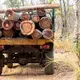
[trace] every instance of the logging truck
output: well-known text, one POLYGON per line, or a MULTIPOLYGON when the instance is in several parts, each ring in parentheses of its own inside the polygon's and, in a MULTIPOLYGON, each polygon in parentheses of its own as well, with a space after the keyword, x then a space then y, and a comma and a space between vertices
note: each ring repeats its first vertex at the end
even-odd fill
POLYGON ((59 5, 57 4, 45 4, 43 5, 27 6, 28 7, 19 8, 15 8, 4 10, 0 10, 0 14, 4 14, 4 17, 2 18, 0 18, 0 75, 2 74, 2 70, 5 65, 7 65, 8 68, 13 68, 13 63, 18 63, 21 65, 19 66, 24 66, 28 64, 29 63, 40 63, 38 64, 44 67, 44 73, 47 74, 52 74, 54 73, 53 60, 53 55, 54 49, 53 51, 54 43, 54 33, 55 29, 54 20, 54 16, 55 8, 59 8, 59 5), (49 10, 51 11, 50 14, 46 11, 49 10))

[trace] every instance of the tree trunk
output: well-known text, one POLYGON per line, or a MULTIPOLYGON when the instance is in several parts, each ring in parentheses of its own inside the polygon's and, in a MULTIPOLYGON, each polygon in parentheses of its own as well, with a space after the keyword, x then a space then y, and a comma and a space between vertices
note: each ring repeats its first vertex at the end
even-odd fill
POLYGON ((78 19, 79 21, 78 16, 78 11, 77 4, 76 0, 75 0, 73 8, 74 8, 75 18, 75 23, 74 30, 74 34, 73 38, 74 40, 75 48, 78 48, 78 33, 77 35, 79 27, 78 26, 78 19))
POLYGON ((64 1, 60 0, 61 11, 62 23, 62 29, 60 39, 61 37, 61 39, 66 37, 67 35, 67 31, 68 33, 67 28, 67 15, 66 4, 64 0, 62 0, 64 1))
POLYGON ((24 0, 20 0, 22 1, 22 6, 24 6, 24 0))
POLYGON ((78 11, 78 2, 77 1, 79 0, 74 0, 74 5, 73 9, 74 7, 75 16, 75 20, 74 33, 74 37, 73 35, 75 49, 77 51, 76 54, 78 58, 79 62, 78 60, 78 68, 77 66, 78 70, 76 70, 77 79, 75 80, 80 80, 80 52, 78 52, 78 46, 80 46, 78 43, 78 38, 79 38, 78 34, 79 30, 78 22, 79 18, 78 11))

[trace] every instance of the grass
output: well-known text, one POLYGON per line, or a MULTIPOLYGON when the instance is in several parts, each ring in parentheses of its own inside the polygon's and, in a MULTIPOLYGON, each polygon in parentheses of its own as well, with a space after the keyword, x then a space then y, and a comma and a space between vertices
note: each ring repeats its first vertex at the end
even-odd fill
MULTIPOLYGON (((59 49, 60 50, 61 49, 65 51, 66 52, 76 53, 75 52, 73 42, 72 38, 71 40, 72 36, 72 34, 69 38, 62 40, 59 39, 60 33, 61 32, 56 32, 55 35, 54 43, 54 47, 55 49, 59 49)), ((73 68, 74 67, 74 72, 76 75, 76 80, 80 80, 80 68, 78 64, 79 63, 75 63, 72 59, 71 62, 68 63, 72 65, 73 68), (73 62, 75 65, 73 66, 73 62)), ((78 48, 79 53, 80 51, 80 40, 78 46, 79 44, 78 48)), ((75 53, 75 55, 76 55, 76 54, 75 53)), ((78 56, 77 57, 78 59, 78 56)))
POLYGON ((67 52, 68 51, 72 51, 73 49, 72 50, 73 46, 73 41, 72 40, 68 38, 68 39, 61 40, 59 39, 60 33, 55 33, 54 46, 55 49, 62 49, 66 51, 67 52))

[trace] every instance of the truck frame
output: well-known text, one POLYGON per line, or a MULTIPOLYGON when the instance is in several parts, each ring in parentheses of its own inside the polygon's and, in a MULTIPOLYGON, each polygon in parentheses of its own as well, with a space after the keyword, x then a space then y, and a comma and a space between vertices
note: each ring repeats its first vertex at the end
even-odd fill
MULTIPOLYGON (((47 39, 40 39, 36 40, 32 39, 20 38, 1 38, 0 41, 0 45, 1 45, 0 47, 3 49, 0 49, 0 75, 2 74, 2 70, 5 65, 9 66, 8 67, 8 68, 12 68, 13 67, 13 63, 18 63, 22 66, 24 66, 29 63, 38 63, 44 67, 45 67, 44 70, 45 74, 52 74, 54 73, 53 62, 53 57, 54 59, 53 55, 54 51, 53 48, 54 50, 53 46, 54 48, 54 38, 49 40, 47 39), (5 53, 7 56, 6 58, 4 55, 5 53), (7 47, 8 45, 8 49, 7 47)), ((16 12, 26 11, 30 11, 39 9, 43 8, 41 9, 52 9, 52 16, 51 16, 53 28, 52 27, 53 31, 54 34, 54 26, 55 28, 54 21, 54 14, 55 10, 53 9, 58 8, 59 8, 59 5, 57 4, 44 4, 44 5, 28 6, 24 8, 14 8, 12 9, 16 12)), ((0 14, 6 13, 5 12, 5 10, 0 10, 0 14)))

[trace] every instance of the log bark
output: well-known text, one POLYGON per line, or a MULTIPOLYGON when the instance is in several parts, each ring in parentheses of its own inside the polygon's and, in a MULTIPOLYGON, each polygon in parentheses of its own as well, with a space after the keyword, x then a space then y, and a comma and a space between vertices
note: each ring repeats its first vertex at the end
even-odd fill
POLYGON ((3 34, 5 37, 9 37, 9 38, 13 37, 14 33, 13 30, 3 30, 3 34))
POLYGON ((13 26, 15 30, 20 30, 20 25, 21 21, 15 21, 13 26))
POLYGON ((34 23, 38 23, 40 20, 39 16, 37 14, 33 14, 35 15, 32 15, 32 20, 34 23))
POLYGON ((9 10, 6 10, 5 14, 8 19, 11 20, 15 21, 19 20, 20 16, 19 14, 15 12, 11 9, 7 9, 9 10))
POLYGON ((30 15, 28 13, 24 12, 21 14, 21 19, 22 21, 27 20, 31 19, 30 18, 30 15))
POLYGON ((0 28, 1 30, 2 26, 3 19, 0 18, 0 28))
POLYGON ((2 31, 0 29, 0 39, 2 36, 2 31))
POLYGON ((45 9, 37 9, 37 14, 41 17, 46 16, 46 12, 45 9))
POLYGON ((33 39, 38 39, 42 37, 42 35, 41 31, 40 31, 37 29, 35 29, 32 35, 31 35, 33 39))

